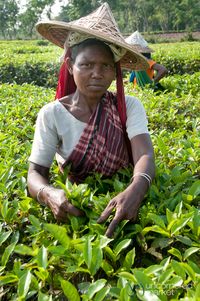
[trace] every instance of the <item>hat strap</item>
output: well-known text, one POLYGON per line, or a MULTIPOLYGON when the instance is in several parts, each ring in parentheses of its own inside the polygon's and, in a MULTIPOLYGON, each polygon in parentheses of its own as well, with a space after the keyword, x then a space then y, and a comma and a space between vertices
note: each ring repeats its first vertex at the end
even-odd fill
POLYGON ((126 105, 125 98, 123 80, 122 73, 120 65, 120 62, 117 62, 116 65, 116 79, 117 97, 117 108, 121 122, 124 134, 124 136, 128 152, 129 160, 131 164, 133 164, 132 149, 131 145, 126 129, 126 122, 127 118, 126 109, 126 105))
POLYGON ((121 68, 120 66, 120 62, 117 62, 116 65, 116 80, 117 98, 117 107, 119 115, 122 125, 123 129, 126 129, 126 121, 127 117, 126 114, 126 107, 124 91, 123 81, 121 68))
POLYGON ((55 99, 59 99, 63 97, 71 94, 75 92, 76 88, 76 86, 73 77, 70 73, 67 67, 66 60, 67 57, 70 57, 70 49, 68 49, 64 59, 64 61, 61 66, 59 73, 58 82, 57 86, 55 99))

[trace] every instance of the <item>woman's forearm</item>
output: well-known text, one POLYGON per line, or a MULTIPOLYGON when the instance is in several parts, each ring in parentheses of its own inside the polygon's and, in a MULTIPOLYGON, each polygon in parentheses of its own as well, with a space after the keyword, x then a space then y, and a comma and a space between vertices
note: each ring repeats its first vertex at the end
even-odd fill
MULTIPOLYGON (((41 190, 41 194, 42 196, 42 192, 41 189, 49 185, 49 179, 48 181, 49 175, 49 169, 45 167, 40 166, 31 163, 29 168, 27 181, 29 193, 33 198, 37 198, 38 194, 41 190)), ((41 200, 42 200, 41 196, 40 199, 41 200)), ((44 202, 43 202, 44 204, 46 203, 44 202)))
POLYGON ((131 184, 129 185, 128 190, 133 190, 134 192, 138 191, 137 192, 140 197, 141 202, 142 201, 151 184, 151 183, 155 176, 155 165, 153 153, 152 155, 147 155, 145 154, 138 160, 134 167, 133 175, 131 184))

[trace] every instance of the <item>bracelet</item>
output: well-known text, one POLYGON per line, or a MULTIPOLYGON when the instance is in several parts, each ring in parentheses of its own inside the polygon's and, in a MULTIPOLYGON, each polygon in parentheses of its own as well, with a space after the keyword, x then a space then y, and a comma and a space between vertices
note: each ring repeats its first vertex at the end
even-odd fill
POLYGON ((149 186, 149 188, 152 182, 152 180, 151 176, 146 173, 141 172, 137 172, 137 173, 133 175, 132 179, 134 179, 134 177, 139 176, 144 177, 148 182, 149 186))
POLYGON ((41 187, 37 193, 37 196, 36 197, 38 201, 41 205, 44 205, 44 202, 41 201, 40 196, 41 192, 49 185, 45 185, 41 187))

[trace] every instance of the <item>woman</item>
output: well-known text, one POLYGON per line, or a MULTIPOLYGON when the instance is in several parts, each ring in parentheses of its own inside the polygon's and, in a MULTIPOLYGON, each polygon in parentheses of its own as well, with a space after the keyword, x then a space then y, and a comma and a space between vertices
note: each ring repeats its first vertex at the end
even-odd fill
POLYGON ((70 180, 80 183, 90 172, 98 172, 106 176, 112 176, 118 169, 128 166, 130 161, 126 144, 126 131, 128 135, 131 147, 131 154, 134 164, 133 182, 124 191, 111 200, 99 218, 98 222, 103 223, 115 208, 115 214, 106 232, 107 237, 112 236, 117 225, 123 219, 135 219, 140 205, 154 176, 154 157, 152 143, 148 133, 146 116, 141 103, 133 97, 123 97, 123 87, 119 62, 124 66, 129 66, 134 64, 135 68, 147 67, 146 61, 126 44, 117 27, 108 5, 105 3, 92 14, 71 23, 57 22, 52 21, 38 24, 37 28, 40 33, 56 44, 65 48, 65 60, 61 68, 57 92, 57 100, 44 106, 38 116, 31 156, 29 157, 30 165, 28 175, 28 186, 31 196, 38 199, 40 203, 49 206, 57 220, 66 221, 68 213, 79 217, 83 212, 69 203, 63 190, 55 188, 49 184, 49 170, 56 153, 59 166, 63 169, 67 166, 71 165, 70 180), (115 77, 117 84, 117 97, 107 90, 115 77))
POLYGON ((148 59, 149 68, 145 71, 132 71, 130 77, 130 82, 134 82, 134 86, 139 85, 142 89, 147 84, 149 84, 155 87, 161 88, 162 87, 160 83, 158 82, 167 74, 167 70, 166 67, 152 60, 151 56, 151 52, 153 52, 153 51, 148 45, 146 41, 138 31, 135 31, 134 33, 127 38, 126 37, 126 42, 131 45, 135 49, 148 59))

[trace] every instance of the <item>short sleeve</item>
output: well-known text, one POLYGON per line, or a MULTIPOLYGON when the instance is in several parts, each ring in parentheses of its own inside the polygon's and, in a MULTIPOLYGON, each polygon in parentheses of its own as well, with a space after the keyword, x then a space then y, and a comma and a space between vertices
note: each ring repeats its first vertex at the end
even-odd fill
POLYGON ((126 126, 129 139, 131 139, 136 136, 140 134, 149 133, 148 130, 148 121, 146 115, 145 110, 142 104, 137 98, 129 96, 126 96, 127 119, 126 126))
POLYGON ((54 116, 53 111, 51 106, 45 105, 40 111, 37 118, 32 149, 31 154, 29 158, 29 161, 45 167, 50 167, 53 161, 57 148, 58 143, 59 141, 54 120, 54 116))

